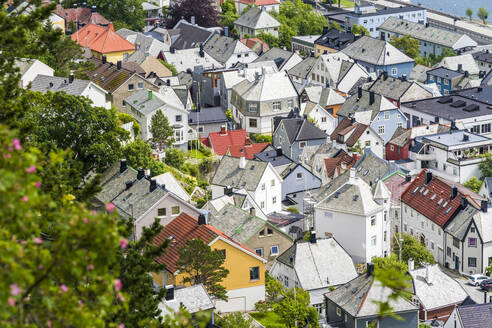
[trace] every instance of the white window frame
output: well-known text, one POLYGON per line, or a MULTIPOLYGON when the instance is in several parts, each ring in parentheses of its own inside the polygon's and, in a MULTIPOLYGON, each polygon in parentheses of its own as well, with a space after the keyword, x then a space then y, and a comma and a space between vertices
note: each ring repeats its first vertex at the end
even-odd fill
POLYGON ((279 246, 277 245, 273 245, 270 247, 271 255, 274 256, 279 254, 279 246), (275 253, 273 250, 275 247, 277 250, 275 253))

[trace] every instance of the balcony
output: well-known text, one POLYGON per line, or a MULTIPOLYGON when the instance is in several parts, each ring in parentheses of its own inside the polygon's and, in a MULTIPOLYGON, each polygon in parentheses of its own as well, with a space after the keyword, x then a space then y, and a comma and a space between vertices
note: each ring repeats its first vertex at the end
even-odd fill
POLYGON ((428 154, 422 153, 424 154, 420 154, 410 153, 410 159, 414 160, 427 161, 432 161, 436 160, 436 156, 435 153, 428 154))

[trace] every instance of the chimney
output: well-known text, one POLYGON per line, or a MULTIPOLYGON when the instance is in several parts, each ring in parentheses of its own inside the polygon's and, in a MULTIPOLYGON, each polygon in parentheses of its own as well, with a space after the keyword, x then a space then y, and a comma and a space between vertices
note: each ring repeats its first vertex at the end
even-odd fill
POLYGON ((310 233, 310 237, 309 239, 310 243, 315 244, 316 242, 316 234, 315 230, 311 230, 310 233))
POLYGON ((251 207, 249 211, 250 212, 250 216, 255 217, 256 216, 255 209, 254 207, 251 207))
POLYGON ((355 183, 356 178, 357 180, 356 173, 356 169, 354 168, 350 168, 349 173, 349 183, 355 183))
POLYGON ((375 99, 375 95, 373 91, 370 91, 369 95, 370 97, 369 105, 372 105, 374 103, 375 99))
POLYGON ((246 160, 244 156, 241 156, 239 160, 239 168, 241 169, 245 169, 246 164, 246 160))
POLYGON ((151 178, 150 183, 149 192, 153 192, 157 187, 157 183, 155 178, 151 178))
POLYGON ((401 80, 403 81, 407 81, 407 75, 406 74, 402 74, 401 80))
POLYGON ((122 68, 122 61, 117 61, 117 68, 118 70, 122 68))
POLYGON ((120 162, 120 173, 123 173, 127 168, 127 163, 126 159, 121 159, 120 162))
POLYGON ((74 79, 74 75, 73 71, 70 71, 69 76, 69 84, 73 83, 74 79))
POLYGON ((114 27, 113 23, 110 23, 108 27, 110 30, 114 31, 114 27))
POLYGON ((481 200, 481 210, 483 213, 487 213, 488 205, 488 204, 487 200, 481 200))
POLYGON ((457 71, 460 72, 462 71, 462 64, 458 64, 458 66, 457 71))
POLYGON ((477 93, 479 93, 483 91, 483 88, 482 87, 478 87, 477 89, 477 93))
POLYGON ((174 299, 174 291, 175 287, 172 285, 168 285, 164 288, 166 288, 166 292, 165 299, 167 301, 173 301, 174 299))
POLYGON ((323 32, 322 33, 323 35, 327 33, 329 29, 329 26, 323 26, 323 32))
POLYGON ((167 79, 166 81, 166 85, 169 86, 171 85, 171 83, 170 79, 167 79))
POLYGON ((174 54, 175 52, 175 47, 171 46, 170 49, 170 53, 174 54))
POLYGON ((247 136, 245 140, 245 146, 251 146, 252 144, 250 138, 247 136))
POLYGON ((153 95, 152 90, 149 90, 148 93, 148 100, 152 100, 153 95))
POLYGON ((461 197, 461 205, 462 209, 466 208, 467 204, 468 206, 468 201, 466 197, 461 197))
POLYGON ((428 285, 432 285, 432 278, 433 280, 431 269, 431 264, 428 264, 427 262, 425 269, 425 279, 428 285))
POLYGON ((133 181, 128 181, 125 183, 126 189, 127 190, 131 188, 133 184, 133 181))
POLYGON ((432 178, 432 172, 428 171, 426 171, 425 184, 426 185, 427 185, 431 182, 432 178))
POLYGON ((451 200, 452 200, 457 197, 458 194, 458 190, 456 186, 452 186, 451 191, 451 200))
POLYGON ((198 225, 206 225, 207 223, 206 217, 205 214, 199 214, 198 221, 198 225))
POLYGON ((232 194, 232 188, 231 186, 227 186, 225 187, 224 188, 224 195, 231 196, 232 194))
POLYGON ((466 70, 464 72, 464 77, 469 77, 469 72, 470 71, 466 70))
POLYGON ((409 182, 411 182, 411 177, 408 173, 405 177, 405 181, 408 183, 409 182))
POLYGON ((93 5, 91 8, 91 12, 94 13, 98 12, 97 11, 97 7, 93 5))
POLYGON ((224 28, 224 34, 227 38, 229 35, 229 27, 227 26, 225 27, 224 28))
POLYGON ((87 7, 87 3, 85 2, 83 2, 82 5, 83 8, 86 8, 87 7))
POLYGON ((201 43, 200 47, 199 54, 200 57, 204 58, 205 54, 203 49, 203 45, 201 43))
POLYGON ((358 96, 357 96, 359 100, 362 96, 362 87, 358 87, 357 92, 358 96))
POLYGON ((52 82, 49 82, 49 88, 52 88, 54 85, 52 82))
POLYGON ((144 170, 143 168, 138 168, 137 175, 137 179, 140 180, 143 178, 144 178, 145 175, 144 170))
POLYGON ((221 126, 220 135, 227 135, 227 129, 226 125, 223 125, 221 126))
POLYGON ((107 63, 107 59, 106 55, 103 55, 102 58, 102 64, 106 64, 107 63))
POLYGON ((276 155, 277 157, 282 156, 282 149, 283 148, 279 147, 277 148, 276 149, 276 155))
POLYGON ((408 261, 408 271, 413 271, 414 269, 414 261, 411 257, 408 261))
POLYGON ((367 263, 367 269, 366 273, 368 277, 369 276, 373 275, 374 269, 374 264, 372 263, 367 263))
POLYGON ((194 25, 195 25, 195 16, 191 16, 190 21, 191 24, 194 25))

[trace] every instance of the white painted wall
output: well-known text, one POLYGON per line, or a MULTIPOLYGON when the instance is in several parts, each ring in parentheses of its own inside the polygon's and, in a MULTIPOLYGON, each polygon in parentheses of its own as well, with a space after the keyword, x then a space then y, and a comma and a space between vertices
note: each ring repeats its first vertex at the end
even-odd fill
POLYGON ((28 85, 30 83, 35 79, 37 75, 41 75, 54 76, 54 69, 53 69, 47 65, 36 59, 32 65, 29 68, 21 77, 21 83, 23 88, 26 88, 28 85))
POLYGON ((215 305, 217 310, 224 313, 238 311, 244 312, 247 311, 251 311, 255 309, 255 304, 256 302, 265 300, 265 285, 258 286, 231 290, 227 291, 228 301, 224 301, 218 300, 215 305))
POLYGON ((84 96, 88 98, 92 101, 94 107, 102 107, 107 109, 111 109, 111 101, 109 101, 107 95, 108 93, 103 89, 91 82, 86 89, 82 92, 81 96, 84 96))
POLYGON ((270 163, 269 163, 254 193, 254 198, 255 202, 259 205, 263 212, 267 214, 275 211, 279 212, 281 210, 282 192, 282 180, 276 171, 270 163), (275 183, 272 187, 272 180, 275 183))

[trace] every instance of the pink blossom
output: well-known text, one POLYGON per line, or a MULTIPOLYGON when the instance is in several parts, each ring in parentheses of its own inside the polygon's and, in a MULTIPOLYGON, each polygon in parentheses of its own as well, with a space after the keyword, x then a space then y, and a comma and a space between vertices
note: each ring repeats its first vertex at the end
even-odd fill
POLYGON ((87 218, 83 218, 83 222, 86 223, 88 223, 88 219, 87 218))
POLYGON ((114 289, 117 291, 121 290, 122 286, 121 280, 120 279, 116 279, 114 285, 114 289))
POLYGON ((60 287, 60 288, 63 292, 67 292, 68 291, 68 287, 66 285, 62 284, 60 287))
POLYGON ((111 203, 107 203, 105 206, 107 211, 110 212, 112 212, 113 211, 115 206, 111 203))
POLYGON ((123 323, 119 325, 119 328, 125 328, 125 325, 123 323))
POLYGON ((11 158, 11 154, 9 153, 5 154, 3 154, 4 158, 10 159, 11 158))
POLYGON ((31 165, 26 171, 29 173, 34 173, 36 171, 36 167, 33 165, 31 165))
POLYGON ((35 182, 35 187, 38 188, 41 186, 41 183, 38 181, 35 182))
POLYGON ((93 264, 89 264, 87 267, 88 270, 93 270, 94 269, 94 265, 93 264))
POLYGON ((121 249, 126 249, 128 245, 128 241, 125 239, 121 239, 123 240, 120 240, 121 249))
POLYGON ((15 299, 13 298, 8 298, 8 304, 11 306, 15 306, 15 299))
POLYGON ((22 148, 20 142, 20 140, 16 138, 14 139, 13 140, 13 145, 16 150, 21 150, 22 148))
POLYGON ((118 298, 121 302, 125 302, 126 301, 125 297, 121 294, 120 294, 117 296, 118 298))
POLYGON ((20 289, 17 284, 11 284, 10 287, 11 295, 15 296, 19 294, 20 293, 20 289))
POLYGON ((47 322, 47 326, 50 328, 52 327, 52 323, 51 320, 48 320, 47 322))
POLYGON ((43 242, 42 238, 37 237, 35 238, 34 239, 34 243, 38 244, 42 244, 43 242))
POLYGON ((23 196, 22 198, 22 202, 27 202, 28 201, 28 197, 27 196, 23 196))

